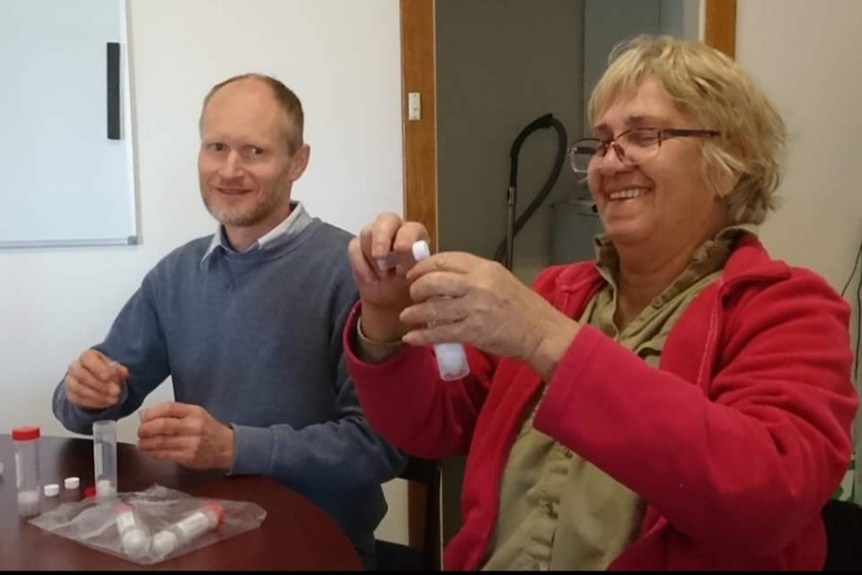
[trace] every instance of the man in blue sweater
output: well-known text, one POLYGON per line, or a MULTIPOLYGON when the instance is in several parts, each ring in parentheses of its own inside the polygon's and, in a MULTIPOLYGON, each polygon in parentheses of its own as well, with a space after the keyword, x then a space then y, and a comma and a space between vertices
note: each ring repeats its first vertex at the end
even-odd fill
POLYGON ((333 517, 352 540, 367 568, 374 568, 374 531, 387 510, 380 484, 396 477, 406 463, 403 455, 382 440, 369 426, 360 410, 346 367, 340 338, 345 320, 358 295, 346 254, 350 234, 310 216, 299 202, 291 201, 291 186, 304 172, 311 150, 303 141, 303 111, 297 96, 279 81, 267 76, 252 74, 231 78, 215 86, 205 98, 200 122, 201 142, 198 164, 201 194, 208 210, 220 224, 216 234, 194 240, 168 254, 148 274, 113 323, 105 340, 73 360, 53 396, 53 412, 68 430, 90 435, 93 421, 122 418, 136 411, 150 392, 171 376, 176 401, 154 406, 144 412, 138 431, 138 448, 152 456, 198 469, 221 469, 232 475, 265 474, 306 495, 333 517))

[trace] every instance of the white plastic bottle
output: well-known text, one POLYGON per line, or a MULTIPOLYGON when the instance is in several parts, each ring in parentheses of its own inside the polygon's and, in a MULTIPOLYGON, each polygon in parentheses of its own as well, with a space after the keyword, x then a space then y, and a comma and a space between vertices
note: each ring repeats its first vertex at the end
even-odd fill
POLYGON ((180 520, 155 534, 152 540, 152 552, 159 560, 204 534, 221 526, 224 520, 224 511, 221 505, 215 502, 206 502, 198 509, 185 516, 180 520))
MULTIPOLYGON (((445 381, 453 381, 464 377, 470 373, 469 365, 464 347, 459 343, 441 343, 433 345, 440 378, 445 381)), ((423 239, 412 244, 412 257, 414 261, 418 262, 430 257, 430 248, 423 239)), ((392 252, 388 256, 377 261, 378 269, 385 270, 396 266, 403 262, 403 255, 392 252)))
POLYGON ((138 520, 137 514, 132 506, 126 503, 119 503, 115 509, 115 524, 119 533, 122 547, 124 552, 131 558, 136 558, 144 556, 150 550, 151 539, 147 530, 138 520))

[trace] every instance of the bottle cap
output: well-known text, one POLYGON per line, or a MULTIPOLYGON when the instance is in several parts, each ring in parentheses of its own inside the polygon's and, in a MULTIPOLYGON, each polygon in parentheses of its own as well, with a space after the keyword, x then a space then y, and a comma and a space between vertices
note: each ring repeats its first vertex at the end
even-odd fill
POLYGON ((68 477, 64 479, 64 488, 70 490, 74 489, 78 489, 80 485, 80 479, 77 477, 68 477))
POLYGON ((218 503, 214 501, 206 501, 202 506, 203 510, 208 512, 214 516, 216 524, 213 528, 216 529, 220 528, 224 521, 224 510, 222 506, 218 503))
POLYGON ((87 486, 89 487, 85 488, 83 494, 84 494, 84 498, 90 498, 95 497, 96 493, 96 489, 95 486, 87 486))
POLYGON ((157 558, 162 558, 175 550, 179 542, 177 537, 172 531, 164 530, 155 534, 152 539, 151 549, 157 558))
POLYGON ((467 357, 463 345, 456 343, 442 343, 434 345, 434 348, 440 376, 444 381, 453 381, 464 377, 470 373, 470 369, 467 357))
POLYGON ((421 261, 430 257, 430 250, 429 246, 427 242, 423 240, 419 240, 412 245, 412 254, 415 261, 417 262, 421 261))
POLYGON ((13 428, 12 433, 12 439, 15 441, 21 441, 34 440, 40 438, 40 428, 36 426, 29 426, 27 427, 23 427, 13 428))
POLYGON ((44 493, 46 497, 56 497, 59 493, 59 484, 45 484, 44 487, 44 493))

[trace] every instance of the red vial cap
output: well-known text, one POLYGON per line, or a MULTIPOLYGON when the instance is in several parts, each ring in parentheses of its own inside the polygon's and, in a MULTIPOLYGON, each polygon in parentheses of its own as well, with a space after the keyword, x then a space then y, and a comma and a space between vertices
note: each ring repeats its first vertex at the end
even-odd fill
POLYGON ((31 426, 29 427, 23 427, 13 428, 12 433, 12 439, 15 441, 21 441, 34 440, 40 438, 40 428, 31 426))
POLYGON ((89 486, 84 489, 83 494, 85 499, 95 497, 96 493, 96 489, 95 486, 89 486))
POLYGON ((215 529, 219 528, 223 525, 224 521, 224 510, 222 506, 218 502, 212 501, 206 501, 202 504, 202 508, 208 510, 214 516, 216 520, 216 524, 215 529))

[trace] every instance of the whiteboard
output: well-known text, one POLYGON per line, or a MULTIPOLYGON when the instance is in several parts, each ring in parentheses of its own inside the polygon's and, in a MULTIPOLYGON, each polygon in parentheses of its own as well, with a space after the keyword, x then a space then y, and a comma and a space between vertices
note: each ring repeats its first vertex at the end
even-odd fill
POLYGON ((127 45, 127 11, 126 0, 0 0, 0 125, 0 249, 35 246, 135 244, 138 239, 129 64, 127 45))

